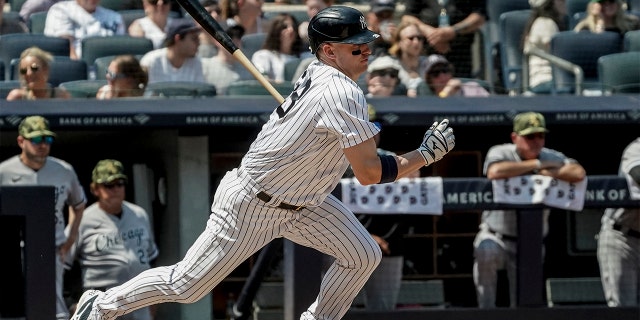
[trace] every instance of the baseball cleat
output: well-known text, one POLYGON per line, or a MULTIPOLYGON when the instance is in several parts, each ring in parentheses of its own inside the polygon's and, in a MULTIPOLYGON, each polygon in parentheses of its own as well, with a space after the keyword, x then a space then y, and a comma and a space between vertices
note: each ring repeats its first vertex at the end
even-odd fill
POLYGON ((96 290, 88 290, 83 293, 78 302, 77 307, 75 311, 70 320, 88 320, 92 310, 94 301, 102 291, 96 290))

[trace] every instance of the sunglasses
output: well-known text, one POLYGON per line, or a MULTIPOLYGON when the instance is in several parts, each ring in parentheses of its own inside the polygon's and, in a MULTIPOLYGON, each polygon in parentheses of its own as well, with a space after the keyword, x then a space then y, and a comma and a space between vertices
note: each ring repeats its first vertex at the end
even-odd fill
POLYGON ((545 139, 545 133, 534 133, 532 134, 524 135, 523 137, 527 140, 541 139, 545 139))
POLYGON ((421 42, 423 42, 427 39, 423 36, 419 36, 415 35, 417 36, 412 36, 405 38, 411 41, 413 41, 417 39, 421 42))
POLYGON ((111 190, 117 187, 120 188, 125 186, 125 183, 122 181, 118 181, 118 182, 106 184, 102 184, 103 187, 107 189, 111 190))
POLYGON ((118 79, 123 79, 128 78, 128 76, 122 73, 113 72, 108 70, 106 72, 106 79, 108 80, 112 80, 114 81, 118 79))
POLYGON ((372 71, 371 74, 372 77, 379 76, 383 77, 384 76, 389 76, 393 78, 397 78, 398 76, 398 70, 391 68, 387 68, 389 69, 378 70, 372 71))
POLYGON ((21 75, 26 75, 29 69, 33 72, 31 73, 35 73, 39 71, 40 67, 38 64, 34 63, 32 65, 26 68, 20 68, 19 71, 21 75))
MULTIPOLYGON (((149 4, 153 5, 157 5, 159 1, 160 0, 147 0, 149 4)), ((163 1, 162 5, 170 5, 171 3, 171 1, 165 0, 167 1, 163 1)))
POLYGON ((37 145, 43 143, 49 145, 51 145, 54 141, 54 137, 52 136, 38 136, 36 137, 35 137, 28 139, 32 144, 37 145))
POLYGON ((448 74, 452 72, 451 68, 447 67, 437 67, 439 68, 434 68, 428 72, 428 76, 435 77, 442 73, 444 73, 448 74))

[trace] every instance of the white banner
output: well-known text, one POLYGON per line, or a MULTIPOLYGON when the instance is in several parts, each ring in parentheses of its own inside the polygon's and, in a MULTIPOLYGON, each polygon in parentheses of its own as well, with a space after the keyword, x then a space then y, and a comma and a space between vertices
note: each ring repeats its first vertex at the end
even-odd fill
POLYGON ((537 175, 522 176, 514 177, 508 179, 492 180, 493 194, 494 202, 499 203, 522 204, 538 204, 542 203, 552 207, 576 211, 581 211, 584 205, 584 201, 587 184, 587 178, 577 183, 570 183, 547 176, 537 175))
POLYGON ((355 213, 380 214, 424 214, 441 215, 443 211, 443 185, 441 177, 428 177, 424 178, 403 178, 393 183, 381 184, 366 186, 361 185, 356 178, 347 178, 341 180, 342 193, 342 202, 355 213))

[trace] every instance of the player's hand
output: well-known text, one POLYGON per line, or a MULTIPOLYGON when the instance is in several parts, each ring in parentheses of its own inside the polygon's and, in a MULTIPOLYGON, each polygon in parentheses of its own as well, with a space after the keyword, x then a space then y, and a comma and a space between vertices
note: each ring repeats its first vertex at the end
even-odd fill
POLYGON ((418 150, 424 158, 426 162, 425 165, 427 166, 443 158, 443 156, 455 147, 455 138, 452 128, 448 128, 448 119, 444 119, 439 123, 436 121, 426 132, 424 136, 423 141, 418 150))

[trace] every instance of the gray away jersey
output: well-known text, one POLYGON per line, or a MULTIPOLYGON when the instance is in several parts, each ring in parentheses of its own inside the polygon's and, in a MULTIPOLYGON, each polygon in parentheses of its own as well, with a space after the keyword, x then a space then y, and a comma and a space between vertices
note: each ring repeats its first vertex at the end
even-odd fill
POLYGON ((240 170, 250 177, 253 190, 266 192, 281 201, 293 204, 310 206, 319 205, 335 187, 349 164, 342 149, 357 145, 375 136, 380 130, 368 120, 368 109, 364 94, 355 82, 336 69, 319 61, 314 61, 296 83, 293 91, 271 115, 269 121, 265 124, 242 161, 240 170))
POLYGON ((86 202, 85 194, 83 189, 72 166, 68 163, 62 160, 49 156, 46 161, 45 165, 39 170, 35 171, 23 164, 18 154, 0 163, 0 185, 30 185, 51 186, 55 186, 55 243, 57 247, 66 241, 65 229, 64 210, 66 205, 76 207, 86 202))

